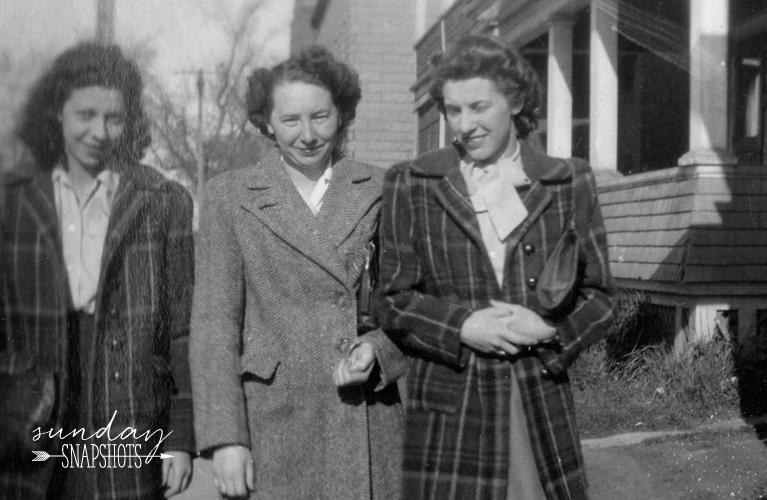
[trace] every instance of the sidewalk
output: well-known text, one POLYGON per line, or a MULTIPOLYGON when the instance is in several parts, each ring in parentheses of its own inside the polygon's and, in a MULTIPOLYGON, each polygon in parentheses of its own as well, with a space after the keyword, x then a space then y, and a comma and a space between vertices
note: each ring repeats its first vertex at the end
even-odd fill
POLYGON ((624 434, 601 439, 583 440, 583 446, 592 500, 716 500, 720 499, 757 500, 760 492, 767 492, 767 446, 756 439, 753 429, 742 420, 737 419, 708 426, 687 432, 653 432, 624 434))
MULTIPOLYGON (((758 500, 757 491, 767 491, 767 446, 757 440, 751 427, 742 420, 738 419, 701 427, 693 431, 628 433, 599 439, 583 440, 583 447, 592 500, 758 500)), ((213 486, 209 461, 197 459, 192 483, 186 492, 173 498, 177 500, 206 500, 219 498, 213 486)))

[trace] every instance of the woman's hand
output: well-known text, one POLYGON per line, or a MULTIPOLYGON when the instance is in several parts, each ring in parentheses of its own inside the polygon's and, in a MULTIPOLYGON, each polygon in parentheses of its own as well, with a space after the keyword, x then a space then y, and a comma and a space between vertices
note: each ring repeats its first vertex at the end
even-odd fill
POLYGON ((250 491, 255 491, 255 474, 253 461, 249 449, 243 446, 231 445, 216 449, 213 454, 213 466, 214 484, 222 497, 233 498, 247 498, 250 491))
POLYGON ((164 487, 164 494, 165 498, 169 498, 186 490, 191 482, 193 470, 192 459, 189 453, 182 451, 168 451, 167 454, 172 456, 162 461, 162 483, 164 487))
POLYGON ((368 342, 362 342, 353 349, 349 356, 340 361, 333 374, 333 380, 335 385, 339 387, 362 384, 368 380, 376 361, 375 352, 372 345, 368 342))
POLYGON ((502 355, 513 355, 520 352, 520 347, 533 345, 537 343, 536 339, 511 329, 507 325, 513 314, 507 306, 511 305, 496 301, 491 307, 475 311, 466 320, 462 325, 460 334, 462 342, 474 350, 485 353, 492 353, 502 355))
POLYGON ((541 343, 549 341, 555 336, 557 332, 556 328, 548 324, 535 312, 525 307, 520 305, 491 300, 491 306, 507 311, 507 316, 505 316, 503 321, 508 329, 533 341, 533 344, 541 343))

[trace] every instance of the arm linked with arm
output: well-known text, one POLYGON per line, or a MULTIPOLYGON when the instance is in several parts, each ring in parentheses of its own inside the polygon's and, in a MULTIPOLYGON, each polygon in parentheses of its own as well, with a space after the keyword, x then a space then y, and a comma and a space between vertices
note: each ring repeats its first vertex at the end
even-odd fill
POLYGON ((384 189, 380 231, 381 237, 380 282, 378 302, 378 317, 384 331, 407 352, 456 368, 462 367, 466 363, 465 349, 461 342, 460 331, 464 322, 473 311, 469 308, 452 304, 424 292, 424 274, 415 245, 414 209, 410 189, 411 179, 404 164, 392 167, 387 173, 384 189))

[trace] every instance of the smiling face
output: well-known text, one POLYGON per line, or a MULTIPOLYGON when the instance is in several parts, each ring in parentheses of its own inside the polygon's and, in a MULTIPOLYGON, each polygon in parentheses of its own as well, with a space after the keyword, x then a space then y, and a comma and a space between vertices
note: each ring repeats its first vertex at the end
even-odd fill
POLYGON ((328 90, 316 85, 298 81, 279 83, 273 90, 272 100, 273 104, 268 126, 269 132, 274 134, 285 161, 291 166, 302 171, 310 171, 326 165, 338 141, 338 131, 340 123, 339 113, 328 90))
POLYGON ((516 150, 517 144, 516 133, 513 118, 520 111, 521 106, 512 107, 505 95, 500 92, 494 82, 486 78, 478 77, 465 80, 447 80, 443 87, 444 102, 446 119, 452 131, 473 161, 483 163, 493 163, 502 157, 512 155, 516 150))
POLYGON ((82 168, 93 175, 103 169, 105 160, 110 156, 125 131, 126 110, 121 92, 115 89, 97 86, 74 89, 62 108, 59 117, 62 127, 64 146, 69 168, 82 168))

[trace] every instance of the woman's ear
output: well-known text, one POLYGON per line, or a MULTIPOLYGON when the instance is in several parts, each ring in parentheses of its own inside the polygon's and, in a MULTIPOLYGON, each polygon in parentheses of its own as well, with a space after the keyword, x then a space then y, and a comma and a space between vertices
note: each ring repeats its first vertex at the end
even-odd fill
POLYGON ((275 133, 273 128, 269 122, 268 121, 266 125, 268 133, 272 135, 275 135, 275 133))
POLYGON ((521 111, 523 107, 524 102, 519 102, 517 103, 512 103, 511 108, 511 115, 514 116, 518 115, 521 111))

